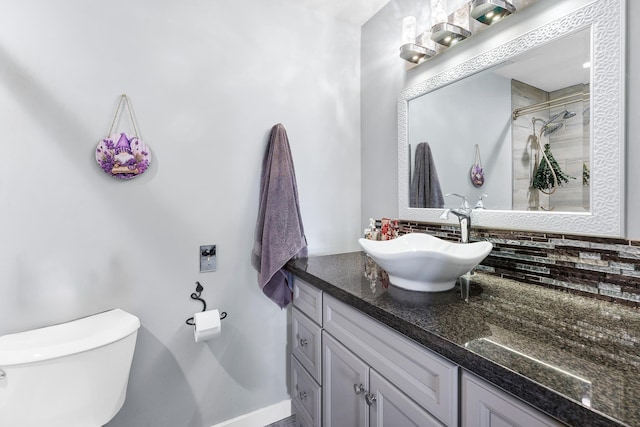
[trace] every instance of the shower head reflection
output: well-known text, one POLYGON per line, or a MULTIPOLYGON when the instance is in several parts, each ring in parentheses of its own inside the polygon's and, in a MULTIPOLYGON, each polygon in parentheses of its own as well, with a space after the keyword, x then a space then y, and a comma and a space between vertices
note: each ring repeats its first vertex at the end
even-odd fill
POLYGON ((552 116, 548 121, 549 124, 559 119, 564 120, 574 117, 576 114, 575 112, 566 110, 565 108, 565 110, 558 113, 552 116))
POLYGON ((564 124, 560 122, 558 123, 549 123, 544 125, 541 130, 542 131, 544 136, 548 136, 556 132, 562 128, 564 124))

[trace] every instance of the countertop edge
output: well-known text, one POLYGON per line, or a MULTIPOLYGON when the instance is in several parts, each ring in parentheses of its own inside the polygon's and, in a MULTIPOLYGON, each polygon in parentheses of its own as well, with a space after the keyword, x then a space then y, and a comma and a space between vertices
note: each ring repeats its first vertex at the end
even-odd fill
POLYGON ((614 426, 629 427, 628 425, 581 404, 520 374, 481 356, 428 330, 416 326, 405 320, 380 309, 350 293, 345 291, 322 279, 295 266, 293 262, 288 262, 285 269, 331 296, 355 308, 397 332, 403 335, 499 388, 533 406, 550 416, 564 423, 574 426, 589 425, 593 427, 610 427, 614 426))

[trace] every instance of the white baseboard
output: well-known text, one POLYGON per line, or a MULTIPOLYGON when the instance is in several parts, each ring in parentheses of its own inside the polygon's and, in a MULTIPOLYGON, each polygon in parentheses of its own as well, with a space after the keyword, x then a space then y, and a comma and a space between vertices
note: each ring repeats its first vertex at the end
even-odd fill
POLYGON ((211 427, 263 427, 290 416, 292 415, 292 411, 291 400, 289 399, 278 403, 235 418, 218 424, 211 427))

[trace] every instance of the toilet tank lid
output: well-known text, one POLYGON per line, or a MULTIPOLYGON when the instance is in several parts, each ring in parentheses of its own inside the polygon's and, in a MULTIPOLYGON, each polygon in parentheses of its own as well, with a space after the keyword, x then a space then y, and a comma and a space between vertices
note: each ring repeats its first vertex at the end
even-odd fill
POLYGON ((15 365, 47 360, 97 348, 120 340, 137 331, 140 325, 139 318, 121 309, 114 309, 64 323, 23 332, 5 335, 0 337, 0 366, 15 365))

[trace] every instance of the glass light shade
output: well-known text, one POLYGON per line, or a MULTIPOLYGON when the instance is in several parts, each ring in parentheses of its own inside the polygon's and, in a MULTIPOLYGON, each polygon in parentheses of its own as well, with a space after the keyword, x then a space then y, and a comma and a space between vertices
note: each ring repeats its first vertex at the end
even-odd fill
POLYGON ((425 31, 417 37, 416 42, 420 45, 427 48, 435 51, 436 50, 436 46, 435 42, 431 39, 431 31, 425 31))
POLYGON ((415 43, 417 33, 416 24, 416 18, 413 16, 408 16, 403 19, 402 24, 402 45, 409 43, 415 43))
POLYGON ((470 31, 470 8, 468 3, 454 12, 453 17, 453 24, 470 31))
POLYGON ((432 26, 440 23, 447 22, 448 18, 447 13, 447 9, 446 0, 431 0, 431 24, 432 26))

